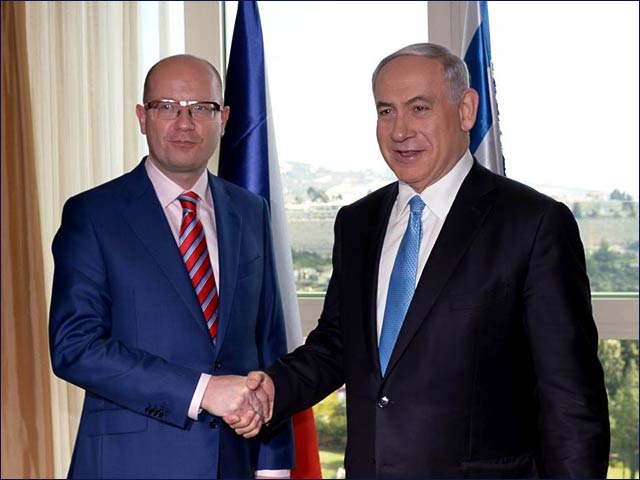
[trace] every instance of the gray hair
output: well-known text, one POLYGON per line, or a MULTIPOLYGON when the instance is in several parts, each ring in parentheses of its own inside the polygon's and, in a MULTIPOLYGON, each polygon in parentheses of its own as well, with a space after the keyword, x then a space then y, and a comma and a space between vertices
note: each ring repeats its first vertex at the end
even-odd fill
POLYGON ((444 77, 448 84, 451 100, 457 104, 462 98, 465 89, 469 88, 470 83, 468 70, 464 61, 443 46, 431 43, 419 43, 407 46, 389 55, 380 61, 373 73, 372 80, 372 87, 375 92, 375 85, 380 72, 384 66, 392 60, 400 56, 410 55, 434 59, 438 61, 444 68, 444 77))

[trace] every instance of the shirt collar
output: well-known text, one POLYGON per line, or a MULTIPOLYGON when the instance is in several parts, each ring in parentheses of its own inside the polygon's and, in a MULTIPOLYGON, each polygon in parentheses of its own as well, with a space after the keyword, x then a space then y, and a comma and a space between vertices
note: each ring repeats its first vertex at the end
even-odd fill
MULTIPOLYGON (((427 208, 438 217, 441 221, 445 220, 460 187, 470 170, 473 164, 473 158, 468 148, 465 153, 449 172, 436 182, 424 189, 420 196, 425 203, 427 208)), ((402 215, 410 200, 416 193, 413 188, 403 181, 399 181, 399 192, 396 200, 398 208, 397 211, 398 216, 402 215)))
MULTIPOLYGON (((145 164, 146 171, 153 186, 157 196, 163 208, 165 208, 177 199, 179 195, 186 191, 179 185, 174 182, 158 169, 154 162, 147 157, 145 164)), ((207 199, 206 193, 209 187, 208 182, 208 171, 205 169, 194 185, 189 191, 193 191, 202 199, 207 199)))

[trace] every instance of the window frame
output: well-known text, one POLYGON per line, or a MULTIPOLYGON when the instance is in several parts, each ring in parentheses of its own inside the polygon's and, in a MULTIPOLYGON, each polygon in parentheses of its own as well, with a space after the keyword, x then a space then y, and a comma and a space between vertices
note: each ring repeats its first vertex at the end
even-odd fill
MULTIPOLYGON (((224 77, 225 65, 225 42, 224 7, 223 2, 209 2, 185 1, 185 47, 186 51, 206 58, 216 66, 224 77)), ((622 297, 598 293, 594 293, 592 298, 593 312, 600 338, 607 339, 639 339, 639 301, 637 293, 622 297)), ((461 30, 464 24, 464 2, 450 1, 428 2, 428 24, 429 40, 448 46, 454 50, 460 49, 461 30)), ((305 337, 316 324, 321 312, 324 300, 324 296, 307 296, 299 295, 298 300, 302 325, 302 332, 305 337)), ((217 151, 210 163, 212 170, 217 171, 217 151)))

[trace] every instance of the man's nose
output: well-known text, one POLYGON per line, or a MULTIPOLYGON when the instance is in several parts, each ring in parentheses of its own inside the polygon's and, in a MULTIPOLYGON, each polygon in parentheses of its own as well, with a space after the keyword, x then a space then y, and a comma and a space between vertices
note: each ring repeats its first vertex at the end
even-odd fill
POLYGON ((394 120, 393 127, 391 133, 391 137, 393 141, 400 142, 404 141, 407 138, 414 136, 415 132, 405 115, 399 113, 394 120))
POLYGON ((192 118, 191 112, 187 106, 179 108, 178 115, 175 121, 176 128, 183 129, 190 129, 194 128, 195 124, 192 118))

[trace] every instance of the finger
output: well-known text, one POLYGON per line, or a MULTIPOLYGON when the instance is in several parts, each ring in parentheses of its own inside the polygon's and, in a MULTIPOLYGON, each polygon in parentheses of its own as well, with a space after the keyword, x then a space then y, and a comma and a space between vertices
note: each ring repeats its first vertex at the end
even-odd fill
POLYGON ((257 401, 259 402, 261 412, 262 412, 263 421, 268 421, 271 416, 271 406, 269 396, 264 390, 265 389, 261 388, 255 391, 257 401))
POLYGON ((233 425, 237 424, 241 421, 241 417, 239 415, 235 414, 228 414, 230 415, 223 416, 223 421, 233 428, 233 425))
POLYGON ((252 371, 247 375, 246 386, 251 390, 255 390, 259 388, 262 383, 264 379, 264 373, 259 371, 252 371))
POLYGON ((267 413, 268 404, 265 409, 265 404, 258 397, 255 391, 248 391, 246 397, 247 395, 247 400, 252 410, 257 413, 262 417, 267 413))
POLYGON ((242 436, 246 438, 251 438, 259 433, 260 430, 263 423, 259 420, 256 421, 251 423, 249 426, 235 430, 237 434, 242 436))
POLYGON ((243 438, 249 439, 254 437, 260 433, 261 428, 260 426, 250 432, 243 434, 243 438))
POLYGON ((248 411, 241 414, 236 414, 235 417, 236 417, 232 423, 228 423, 230 427, 235 430, 239 428, 245 428, 250 425, 256 415, 254 411, 248 411))
POLYGON ((266 422, 270 421, 273 413, 275 392, 275 386, 272 379, 265 372, 262 386, 262 390, 267 394, 268 398, 266 412, 266 422))
MULTIPOLYGON (((262 424, 261 417, 255 414, 254 416, 249 424, 243 427, 237 428, 235 430, 237 434, 242 436, 249 435, 254 436, 259 431, 262 424)), ((250 438, 249 436, 244 438, 250 438)))

